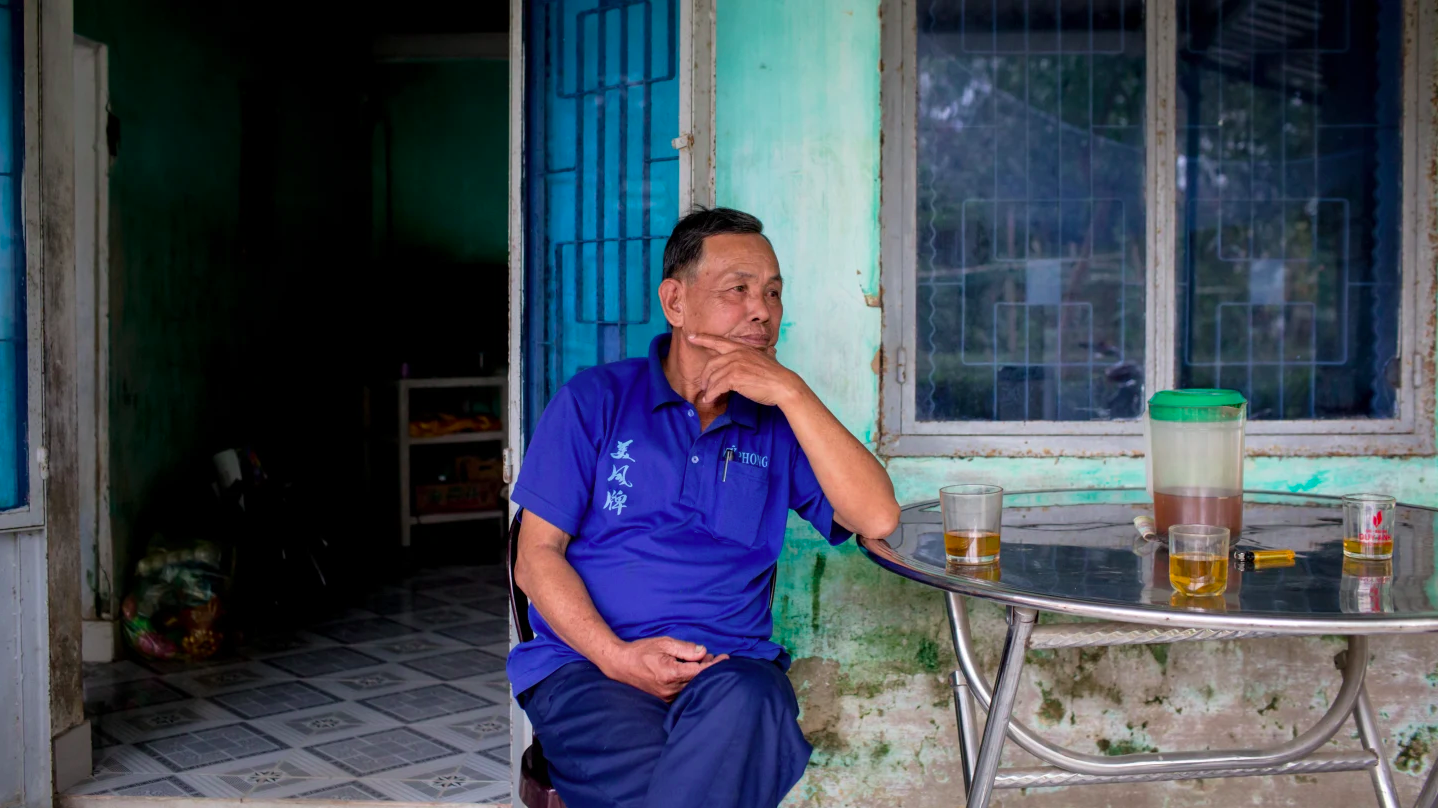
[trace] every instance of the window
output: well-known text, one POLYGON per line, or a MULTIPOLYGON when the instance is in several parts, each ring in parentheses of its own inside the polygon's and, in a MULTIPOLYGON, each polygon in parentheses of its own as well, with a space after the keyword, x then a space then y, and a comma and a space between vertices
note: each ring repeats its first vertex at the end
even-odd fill
POLYGON ((31 447, 37 435, 38 418, 32 416, 32 397, 39 397, 38 347, 27 340, 37 316, 33 306, 27 305, 27 295, 39 290, 32 289, 38 278, 27 279, 21 207, 23 147, 23 123, 21 47, 23 36, 23 20, 18 3, 0 3, 0 529, 37 524, 39 520, 39 479, 32 466, 31 447))
POLYGON ((1402 43, 1433 39, 1432 11, 1413 0, 1178 0, 1174 4, 1125 0, 888 0, 885 15, 883 230, 885 337, 883 451, 890 454, 1121 454, 1141 451, 1143 402, 1151 392, 1176 386, 1240 389, 1250 401, 1250 449, 1259 453, 1409 454, 1433 452, 1433 395, 1420 358, 1432 355, 1433 282, 1433 252, 1421 234, 1433 228, 1433 184, 1421 170, 1434 155, 1432 58, 1402 43))

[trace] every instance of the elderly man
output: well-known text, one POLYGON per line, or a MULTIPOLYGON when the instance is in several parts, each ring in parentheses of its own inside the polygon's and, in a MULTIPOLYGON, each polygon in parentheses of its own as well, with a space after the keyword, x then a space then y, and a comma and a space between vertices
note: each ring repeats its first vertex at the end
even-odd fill
POLYGON ((784 286, 775 254, 757 218, 731 209, 693 211, 677 224, 666 246, 659 298, 672 332, 653 339, 646 358, 621 361, 582 371, 557 392, 537 425, 512 497, 524 510, 515 569, 516 584, 529 596, 535 638, 513 649, 507 664, 512 687, 542 742, 556 788, 569 807, 775 806, 800 778, 812 750, 798 729, 796 696, 786 677, 789 655, 771 639, 770 595, 789 510, 795 510, 834 545, 857 533, 884 537, 896 527, 899 510, 890 480, 877 460, 843 427, 799 376, 775 360, 784 286))

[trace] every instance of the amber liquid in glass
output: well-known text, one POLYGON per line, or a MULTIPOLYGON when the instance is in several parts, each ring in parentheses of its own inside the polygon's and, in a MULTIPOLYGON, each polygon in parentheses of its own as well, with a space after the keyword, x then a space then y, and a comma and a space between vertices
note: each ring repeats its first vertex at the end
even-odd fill
POLYGON ((1182 554, 1170 556, 1169 570, 1171 583, 1176 590, 1191 597, 1199 597, 1218 594, 1226 590, 1228 571, 1228 565, 1226 556, 1182 554))
POLYGON ((1343 542, 1343 548, 1346 556, 1356 557, 1387 558, 1391 556, 1393 551, 1393 543, 1390 535, 1388 539, 1375 541, 1363 540, 1353 537, 1344 537, 1343 542))
POLYGON ((1154 491, 1156 530, 1161 535, 1166 535, 1172 525, 1205 525, 1228 528, 1230 532, 1230 542, 1236 542, 1242 531, 1243 506, 1241 493, 1220 495, 1199 490, 1178 490, 1167 492, 1154 491))
POLYGON ((980 531, 951 531, 944 534, 945 548, 948 562, 962 564, 983 564, 991 562, 998 557, 1000 544, 1000 535, 994 532, 980 531))

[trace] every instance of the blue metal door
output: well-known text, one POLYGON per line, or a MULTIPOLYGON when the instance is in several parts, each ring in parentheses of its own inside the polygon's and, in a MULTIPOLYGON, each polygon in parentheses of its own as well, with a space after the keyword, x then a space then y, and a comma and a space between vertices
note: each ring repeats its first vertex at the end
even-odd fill
POLYGON ((590 366, 644 353, 651 338, 666 326, 655 295, 662 273, 662 251, 679 209, 679 156, 672 142, 679 135, 678 0, 530 0, 525 10, 525 302, 523 367, 526 437, 555 390, 574 374, 590 366))
POLYGON ((20 205, 21 179, 22 81, 21 58, 22 20, 18 3, 0 2, 0 512, 27 505, 29 491, 27 437, 27 358, 26 279, 20 205))

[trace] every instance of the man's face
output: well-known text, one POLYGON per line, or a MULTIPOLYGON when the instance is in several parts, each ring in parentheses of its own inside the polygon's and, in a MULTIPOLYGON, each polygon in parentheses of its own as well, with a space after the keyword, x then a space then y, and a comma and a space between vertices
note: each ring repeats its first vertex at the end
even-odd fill
POLYGON ((776 345, 782 314, 782 281, 776 257, 767 239, 758 234, 725 234, 705 238, 701 257, 692 280, 667 279, 668 294, 661 294, 669 322, 685 333, 721 336, 762 350, 776 345))

